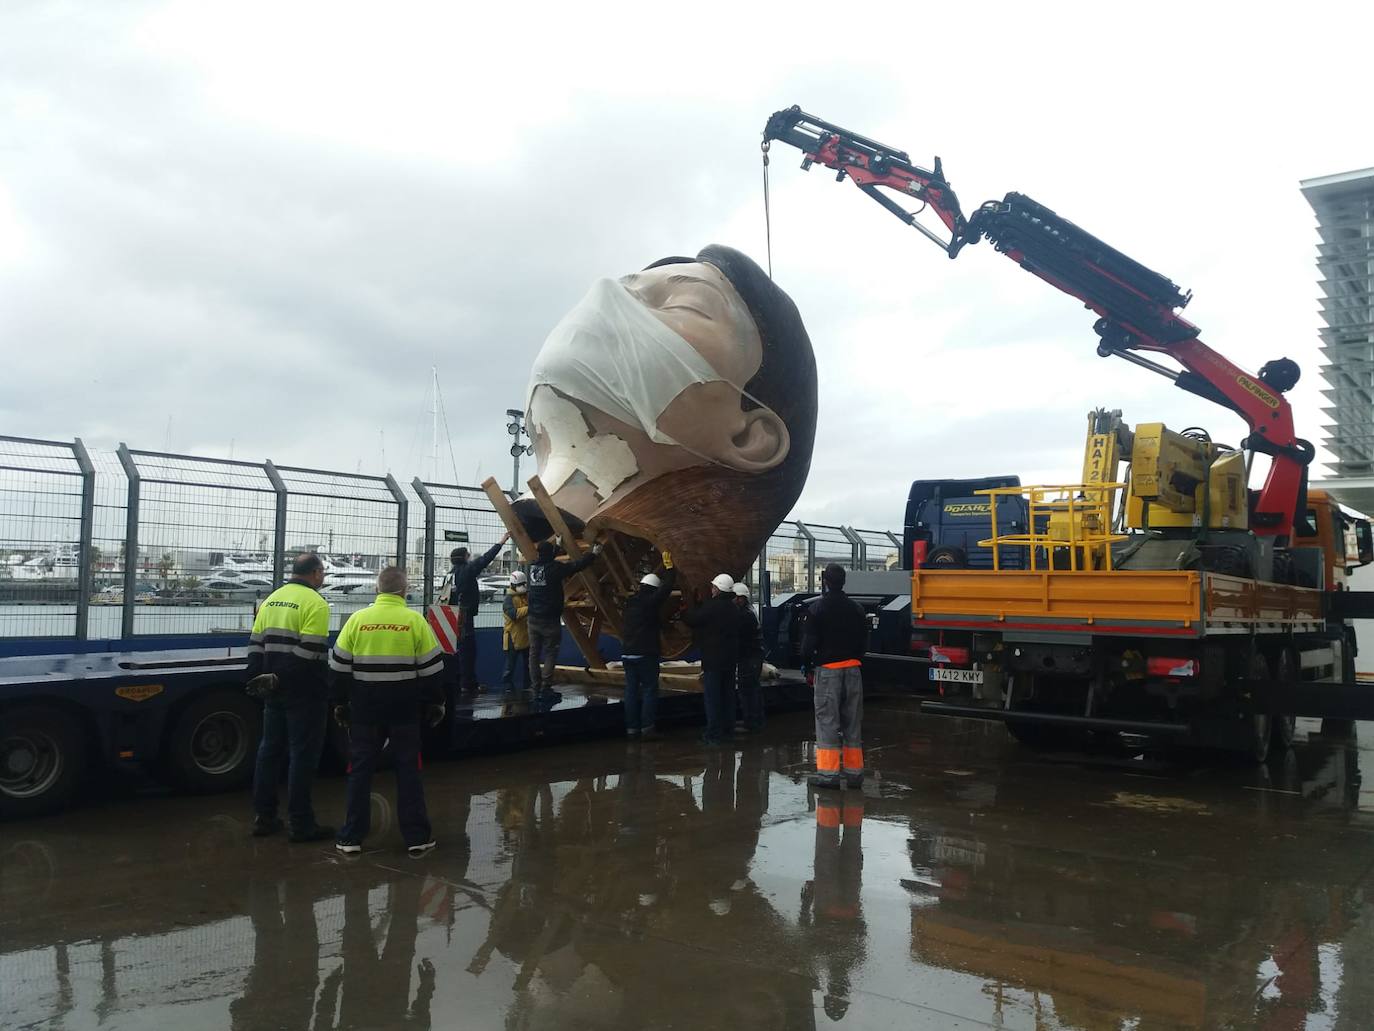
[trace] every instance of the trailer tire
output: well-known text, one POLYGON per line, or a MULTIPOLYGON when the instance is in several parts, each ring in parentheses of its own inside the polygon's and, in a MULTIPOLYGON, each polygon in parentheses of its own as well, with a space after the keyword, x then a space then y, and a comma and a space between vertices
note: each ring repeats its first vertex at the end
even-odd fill
POLYGON ((21 818, 49 814, 65 808, 79 789, 86 768, 87 742, 85 734, 76 718, 58 709, 36 706, 27 706, 0 713, 0 818, 21 818))
POLYGON ((240 788, 252 779, 262 722, 261 709, 241 692, 222 688, 192 699, 178 714, 166 743, 163 765, 169 777, 179 788, 196 793, 209 793, 240 788))
MULTIPOLYGON (((1272 715, 1271 720, 1271 730, 1269 758, 1282 757, 1292 745, 1295 732, 1296 717, 1291 715, 1272 715)), ((1274 664, 1274 679, 1283 682, 1296 682, 1299 678, 1300 668, 1296 654, 1291 647, 1281 649, 1274 664)))

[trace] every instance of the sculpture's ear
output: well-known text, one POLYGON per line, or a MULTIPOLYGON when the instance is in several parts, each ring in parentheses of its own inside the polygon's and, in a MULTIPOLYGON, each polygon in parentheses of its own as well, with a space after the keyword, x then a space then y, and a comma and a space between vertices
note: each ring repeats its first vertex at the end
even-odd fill
POLYGON ((758 473, 774 468, 786 459, 790 446, 790 435, 785 422, 769 408, 759 407, 743 413, 743 427, 731 437, 729 453, 721 456, 723 464, 740 471, 758 473))

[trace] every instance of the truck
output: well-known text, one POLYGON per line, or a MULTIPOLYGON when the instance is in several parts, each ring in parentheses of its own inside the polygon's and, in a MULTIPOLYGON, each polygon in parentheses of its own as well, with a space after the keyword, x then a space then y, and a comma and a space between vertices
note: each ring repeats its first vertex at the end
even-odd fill
POLYGON ((1130 426, 1115 409, 1090 412, 1082 473, 1075 483, 978 487, 973 496, 986 500, 988 532, 972 551, 911 563, 909 650, 940 697, 921 706, 932 715, 1002 721, 1019 741, 1038 747, 1075 747, 1093 738, 1123 743, 1175 743, 1225 749, 1259 762, 1292 739, 1295 716, 1320 716, 1332 733, 1374 715, 1374 689, 1354 677, 1357 642, 1350 620, 1374 613, 1374 593, 1349 590, 1349 573, 1374 560, 1370 523, 1307 485, 1315 447, 1296 435, 1287 393, 1301 377, 1296 361, 1277 357, 1252 375, 1203 343, 1199 328, 1179 315, 1192 295, 1024 194, 1009 193, 966 217, 937 157, 931 170, 913 164, 907 153, 793 108, 773 113, 764 128, 763 155, 779 140, 803 151, 803 168, 826 166, 954 257, 981 241, 1095 313, 1096 352, 1148 370, 1242 418, 1249 432, 1235 446, 1215 441, 1204 428, 1173 430, 1157 421, 1130 426), (1259 490, 1248 486, 1257 457, 1269 462, 1259 490), (944 227, 943 234, 917 220, 928 208, 944 227), (911 211, 892 195, 920 204, 911 211))

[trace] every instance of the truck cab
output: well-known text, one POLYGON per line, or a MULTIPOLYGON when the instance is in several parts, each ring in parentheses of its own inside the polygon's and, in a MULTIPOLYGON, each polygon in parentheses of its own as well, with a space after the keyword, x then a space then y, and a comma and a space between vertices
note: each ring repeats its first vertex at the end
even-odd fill
MULTIPOLYGON (((994 476, 972 479, 917 480, 910 487, 904 522, 903 569, 909 570, 927 565, 949 568, 992 569, 991 552, 978 544, 994 535, 991 499, 978 491, 1020 486, 1019 476, 994 476)), ((1028 509, 1022 500, 1014 499, 997 506, 1000 532, 1024 532, 1028 509)), ((1025 569, 1027 558, 1023 549, 1006 549, 1003 555, 1003 568, 1025 569)))

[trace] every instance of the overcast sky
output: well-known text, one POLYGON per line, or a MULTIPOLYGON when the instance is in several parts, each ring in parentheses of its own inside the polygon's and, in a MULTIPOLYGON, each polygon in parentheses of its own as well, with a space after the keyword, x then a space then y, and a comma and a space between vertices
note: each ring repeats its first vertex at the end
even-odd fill
MULTIPOLYGON (((1314 219, 1297 180, 1374 164, 1367 106, 1373 4, 1306 4, 1296 19, 1230 5, 974 4, 895 8, 716 5, 552 5, 4 1, 0 19, 0 433, 247 458, 430 477, 429 367, 438 366, 450 434, 437 475, 442 480, 510 479, 504 410, 522 405, 529 366, 547 331, 595 278, 720 241, 765 259, 758 134, 771 111, 793 104, 930 161, 937 152, 966 209, 1013 189, 1029 194, 1197 295, 1186 312, 1213 347, 1250 370, 1285 354, 1306 370, 1292 397, 1301 434, 1321 437, 1314 219)), ((953 261, 861 195, 777 145, 772 166, 774 275, 800 306, 818 354, 821 410, 813 472, 797 513, 820 521, 897 528, 910 479, 1015 472, 1033 483, 1077 479, 1087 410, 1120 406, 1129 420, 1205 425, 1226 442, 1243 436, 1240 420, 1136 368, 1095 357, 1091 314, 980 244, 953 261)))

